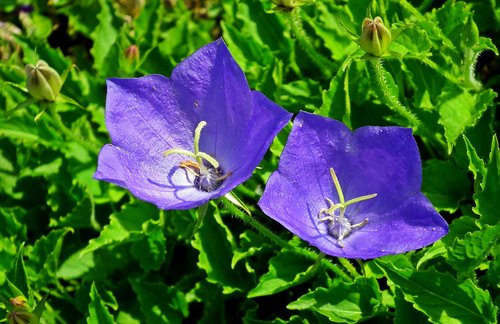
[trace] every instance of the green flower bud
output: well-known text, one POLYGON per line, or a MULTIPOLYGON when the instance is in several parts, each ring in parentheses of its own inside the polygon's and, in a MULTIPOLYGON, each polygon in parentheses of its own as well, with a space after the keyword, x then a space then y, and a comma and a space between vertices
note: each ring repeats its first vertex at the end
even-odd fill
POLYGON ((376 19, 366 18, 364 19, 362 25, 362 31, 361 36, 359 40, 359 44, 366 52, 375 56, 381 56, 387 49, 391 43, 392 39, 391 33, 389 29, 383 25, 383 20, 379 17, 374 18, 376 19))
POLYGON ((135 19, 139 16, 142 10, 145 5, 145 0, 117 0, 118 4, 122 12, 130 16, 135 19))
POLYGON ((140 52, 138 46, 134 45, 130 45, 125 51, 124 54, 127 59, 132 63, 134 61, 139 61, 140 56, 140 52))
POLYGON ((25 66, 25 70, 27 77, 27 88, 29 93, 36 99, 54 101, 60 91, 62 84, 61 79, 57 71, 52 68, 43 60, 39 60, 35 66, 28 64, 25 66))
POLYGON ((280 10, 281 11, 290 11, 296 7, 302 6, 307 4, 311 2, 311 0, 271 0, 276 6, 275 8, 280 10))
POLYGON ((38 324, 40 321, 40 317, 37 315, 33 313, 25 311, 17 310, 15 310, 7 314, 7 319, 9 323, 18 324, 38 324))
POLYGON ((26 298, 23 296, 17 296, 13 298, 8 299, 10 300, 8 301, 13 305, 15 309, 20 310, 29 310, 29 307, 28 307, 26 298))

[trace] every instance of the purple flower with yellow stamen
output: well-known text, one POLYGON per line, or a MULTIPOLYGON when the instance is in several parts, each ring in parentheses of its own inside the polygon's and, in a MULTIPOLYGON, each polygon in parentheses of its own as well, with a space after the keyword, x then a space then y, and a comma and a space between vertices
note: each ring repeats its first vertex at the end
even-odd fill
POLYGON ((266 214, 280 223, 293 233, 330 256, 367 259, 414 250, 433 243, 448 232, 448 225, 436 211, 428 199, 420 192, 422 176, 421 163, 418 149, 410 129, 398 127, 362 127, 353 132, 340 122, 319 116, 301 112, 295 119, 292 131, 280 159, 279 167, 269 179, 259 205, 266 214))
POLYGON ((150 75, 138 78, 124 79, 109 79, 107 83, 106 122, 112 143, 104 146, 99 154, 98 165, 94 178, 107 181, 126 188, 138 198, 152 203, 162 209, 190 209, 222 196, 250 177, 264 155, 274 137, 288 121, 291 115, 259 92, 250 90, 242 70, 234 60, 223 41, 219 40, 205 46, 183 61, 174 69, 170 78, 159 75, 150 75))

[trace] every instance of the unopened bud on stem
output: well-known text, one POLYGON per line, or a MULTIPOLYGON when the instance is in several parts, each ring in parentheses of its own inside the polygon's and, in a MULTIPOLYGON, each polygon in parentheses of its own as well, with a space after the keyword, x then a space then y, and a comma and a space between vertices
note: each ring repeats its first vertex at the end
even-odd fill
POLYGON ((27 91, 36 99, 54 101, 60 91, 62 84, 61 79, 57 71, 52 68, 43 60, 39 60, 35 66, 28 64, 25 66, 25 70, 27 77, 27 91))
POLYGON ((383 24, 382 18, 376 17, 375 19, 367 18, 364 19, 362 25, 362 31, 361 36, 359 40, 359 44, 366 52, 375 56, 381 56, 387 49, 391 43, 392 39, 391 33, 389 29, 383 24))

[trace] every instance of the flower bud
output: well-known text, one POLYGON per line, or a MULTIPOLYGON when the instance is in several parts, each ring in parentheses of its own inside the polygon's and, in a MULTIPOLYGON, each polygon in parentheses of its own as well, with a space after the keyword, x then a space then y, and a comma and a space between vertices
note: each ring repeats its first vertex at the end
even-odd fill
POLYGON ((29 93, 36 99, 54 101, 60 91, 62 84, 61 79, 57 71, 52 68, 43 60, 39 60, 35 66, 31 64, 26 64, 25 71, 27 75, 27 88, 29 93))
POLYGON ((134 61, 139 61, 140 55, 139 49, 137 45, 131 45, 125 50, 124 54, 127 59, 132 63, 134 61))
POLYGON ((29 307, 28 307, 26 298, 23 296, 17 296, 13 298, 8 299, 10 300, 8 301, 13 305, 15 309, 20 310, 29 310, 29 307))
POLYGON ((383 25, 383 20, 379 17, 374 18, 376 19, 366 18, 364 19, 362 25, 362 31, 361 36, 359 40, 359 44, 366 52, 375 56, 379 56, 383 54, 387 49, 391 43, 392 39, 391 33, 389 29, 383 25))
POLYGON ((145 0, 117 0, 118 4, 122 12, 130 16, 135 19, 139 16, 145 4, 145 0))
POLYGON ((296 7, 302 6, 307 4, 311 2, 311 0, 270 0, 276 5, 275 9, 276 8, 282 11, 290 11, 296 7))
POLYGON ((9 323, 16 324, 38 324, 40 321, 40 317, 37 315, 33 313, 25 311, 17 310, 12 311, 14 312, 9 312, 7 316, 7 321, 8 319, 9 323))

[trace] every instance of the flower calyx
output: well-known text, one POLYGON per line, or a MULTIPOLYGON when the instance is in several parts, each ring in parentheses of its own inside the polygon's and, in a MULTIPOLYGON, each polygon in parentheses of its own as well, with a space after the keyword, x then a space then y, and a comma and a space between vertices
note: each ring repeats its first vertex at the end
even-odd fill
POLYGON ((193 183, 198 190, 206 192, 210 192, 218 188, 222 184, 223 180, 230 176, 231 172, 225 173, 221 170, 219 162, 212 156, 199 150, 199 143, 202 129, 208 124, 204 121, 201 121, 196 128, 194 134, 194 152, 182 149, 170 149, 164 152, 162 156, 167 156, 173 154, 181 154, 195 159, 193 160, 188 160, 180 162, 179 167, 195 177, 193 183))
POLYGON ((368 223, 368 219, 366 218, 359 223, 353 224, 346 218, 345 213, 348 206, 377 197, 376 193, 358 197, 345 201, 344 195, 337 176, 333 168, 330 168, 330 173, 336 189, 339 200, 339 203, 334 203, 330 198, 325 198, 330 206, 328 208, 324 208, 319 211, 318 218, 318 222, 328 222, 328 233, 336 239, 339 246, 342 248, 344 247, 342 240, 349 235, 352 231, 354 229, 362 227, 368 223))

